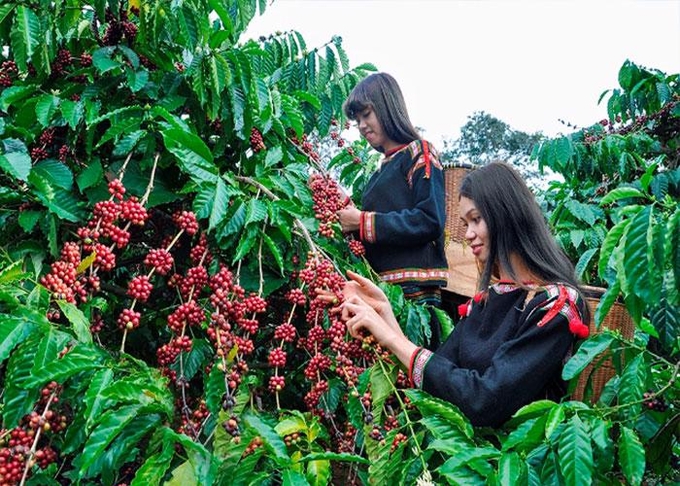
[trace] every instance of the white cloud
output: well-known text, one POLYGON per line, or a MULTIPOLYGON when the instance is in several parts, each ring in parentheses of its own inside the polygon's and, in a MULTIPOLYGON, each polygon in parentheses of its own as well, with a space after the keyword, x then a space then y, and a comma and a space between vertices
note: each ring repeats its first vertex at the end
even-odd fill
POLYGON ((276 0, 261 17, 254 19, 245 37, 254 37, 278 31, 296 30, 301 33, 310 48, 323 45, 335 35, 342 36, 344 48, 353 67, 367 61, 395 76, 403 89, 413 123, 426 129, 426 136, 435 142, 458 136, 458 130, 474 111, 484 110, 519 130, 552 134, 570 130, 557 121, 562 119, 578 125, 588 125, 606 116, 606 107, 596 105, 601 92, 617 86, 618 70, 626 59, 670 74, 680 72, 680 2, 671 0, 567 1, 348 0, 276 0))

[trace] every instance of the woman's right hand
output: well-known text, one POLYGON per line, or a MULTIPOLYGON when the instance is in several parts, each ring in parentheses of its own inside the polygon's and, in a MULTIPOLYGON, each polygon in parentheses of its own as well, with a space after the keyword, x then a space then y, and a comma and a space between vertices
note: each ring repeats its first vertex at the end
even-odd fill
POLYGON ((346 301, 355 296, 360 298, 376 310, 377 314, 383 314, 386 309, 390 307, 389 301, 383 291, 369 279, 362 276, 348 269, 347 274, 349 280, 345 282, 343 289, 343 295, 346 301))

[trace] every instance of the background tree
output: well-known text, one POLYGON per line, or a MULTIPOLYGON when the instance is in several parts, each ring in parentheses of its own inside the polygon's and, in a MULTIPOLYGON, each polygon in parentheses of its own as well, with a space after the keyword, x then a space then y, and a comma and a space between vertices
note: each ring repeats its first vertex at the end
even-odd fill
POLYGON ((520 170, 532 187, 543 186, 544 175, 539 172, 537 165, 531 161, 530 156, 533 146, 545 138, 540 132, 531 134, 513 129, 505 122, 483 111, 478 111, 469 116, 467 121, 460 129, 460 138, 445 140, 442 152, 443 160, 451 162, 466 162, 474 164, 483 165, 493 160, 504 160, 514 165, 520 170))

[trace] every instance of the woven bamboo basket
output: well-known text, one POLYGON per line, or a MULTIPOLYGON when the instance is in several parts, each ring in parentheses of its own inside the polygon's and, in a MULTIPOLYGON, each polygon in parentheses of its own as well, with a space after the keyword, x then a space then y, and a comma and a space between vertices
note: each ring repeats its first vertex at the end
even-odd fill
MULTIPOLYGON (((598 287, 583 286, 591 315, 590 330, 591 336, 606 328, 612 330, 618 330, 622 336, 628 339, 632 339, 636 327, 623 302, 615 302, 603 320, 598 330, 595 326, 594 317, 597 306, 606 289, 598 287)), ((591 392, 589 398, 590 403, 596 403, 600 396, 604 386, 615 375, 615 369, 610 357, 595 369, 595 365, 603 358, 598 356, 583 371, 580 376, 575 389, 571 396, 572 399, 582 401, 585 397, 586 387, 590 387, 591 392)))
POLYGON ((458 195, 461 182, 467 173, 474 169, 474 165, 467 163, 444 163, 444 172, 446 213, 445 232, 448 241, 460 242, 464 242, 465 228, 460 220, 459 209, 459 197, 458 195))

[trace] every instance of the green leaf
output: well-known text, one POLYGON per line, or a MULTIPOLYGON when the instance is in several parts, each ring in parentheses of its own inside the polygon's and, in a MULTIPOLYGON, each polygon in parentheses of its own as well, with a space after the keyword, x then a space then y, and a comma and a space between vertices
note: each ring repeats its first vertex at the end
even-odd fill
POLYGON ((20 71, 25 72, 37 47, 38 47, 41 41, 40 21, 37 15, 30 9, 22 5, 17 5, 13 28, 10 33, 11 44, 10 44, 12 53, 20 71))
POLYGON ((92 343, 92 335, 90 329, 90 323, 81 310, 76 307, 75 305, 62 300, 57 302, 66 319, 73 325, 74 332, 79 341, 83 343, 92 343))
POLYGON ((122 65, 120 61, 112 59, 112 55, 115 51, 115 46, 107 46, 95 50, 92 54, 92 61, 95 68, 102 74, 103 74, 122 65))
POLYGON ((567 424, 560 437, 558 447, 559 464, 567 486, 580 486, 584 484, 591 484, 593 471, 593 459, 592 448, 588 431, 578 416, 575 414, 567 424))
POLYGON ((635 485, 641 484, 645 471, 646 464, 645 457, 645 450, 640 440, 634 431, 628 427, 622 426, 618 444, 619 452, 618 456, 621 469, 628 481, 628 484, 635 485))
POLYGON ((199 137, 191 133, 176 129, 169 129, 161 132, 167 149, 175 156, 182 171, 186 174, 197 184, 207 183, 213 185, 217 184, 218 170, 214 164, 213 157, 209 149, 199 137))
POLYGON ((601 246, 598 264, 598 274, 601 280, 605 280, 605 277, 612 253, 621 240, 621 238, 632 220, 630 219, 624 219, 612 227, 607 234, 601 246))
POLYGON ((59 106, 59 98, 53 95, 46 94, 39 97, 35 106, 36 118, 43 127, 48 127, 59 106))
POLYGON ((126 69, 126 74, 127 82, 128 86, 133 93, 140 91, 147 83, 149 79, 149 72, 143 68, 138 70, 126 69))
POLYGON ((594 205, 586 204, 573 200, 568 200, 564 205, 575 218, 584 222, 589 225, 594 225, 598 217, 598 207, 594 205))
POLYGON ((268 424, 261 418, 257 415, 247 410, 243 416, 243 421, 246 426, 252 429, 262 438, 265 448, 276 462, 278 466, 286 466, 290 464, 291 460, 287 452, 287 448, 282 438, 277 433, 274 428, 268 424))
POLYGON ((229 195, 224 180, 221 178, 217 178, 216 185, 214 191, 212 203, 212 210, 209 219, 209 231, 213 230, 220 224, 226 215, 229 202, 229 195))
POLYGON ((398 369, 395 365, 389 365, 382 361, 377 361, 370 369, 370 381, 372 401, 372 411, 376 420, 379 421, 383 410, 383 406, 388 398, 392 395, 395 389, 395 385, 398 369))
POLYGON ((562 378, 568 381, 578 375, 598 355, 609 348, 614 339, 612 336, 606 333, 594 335, 585 341, 579 346, 578 350, 565 365, 562 372, 562 378))
POLYGON ((84 109, 82 101, 74 101, 61 99, 60 104, 60 110, 64 119, 65 119, 71 129, 75 130, 78 125, 83 119, 83 113, 84 109))
POLYGON ((409 389, 404 392, 409 398, 414 406, 420 411, 423 416, 434 415, 438 415, 454 426, 468 438, 472 438, 474 434, 473 429, 469 422, 459 410, 452 404, 443 400, 433 397, 425 392, 413 389, 409 389))
POLYGON ((10 152, 12 153, 0 154, 0 168, 13 177, 23 182, 27 181, 30 173, 32 164, 30 156, 24 152, 10 152))
POLYGON ((0 269, 0 284, 4 285, 12 283, 17 282, 24 279, 30 275, 22 270, 23 262, 18 260, 0 269))
POLYGON ((96 353, 91 347, 82 345, 77 345, 62 358, 51 361, 41 368, 33 371, 31 379, 28 384, 30 386, 40 386, 50 381, 63 382, 75 374, 101 366, 96 353))
POLYGON ((583 280, 586 273, 591 260, 595 254, 598 250, 598 248, 591 248, 583 253, 580 257, 575 267, 575 271, 576 275, 579 280, 583 280))
POLYGON ((174 447, 172 443, 168 442, 163 442, 161 452, 150 456, 146 460, 137 471, 129 486, 156 486, 160 485, 170 467, 171 461, 174 455, 174 447))
POLYGON ((31 371, 39 344, 39 337, 37 333, 29 335, 17 348, 12 354, 7 364, 4 379, 2 417, 3 415, 3 427, 9 429, 15 427, 23 416, 30 412, 33 408, 40 392, 39 388, 29 386, 31 371))
POLYGON ((193 465, 188 461, 186 461, 174 469, 173 468, 171 479, 163 483, 164 486, 203 486, 198 481, 195 475, 193 465))
MULTIPOLYGON (((644 392, 645 384, 647 381, 647 367, 645 364, 643 354, 638 354, 635 358, 631 359, 626 365, 621 374, 619 385, 619 394, 620 400, 624 403, 632 403, 640 400, 644 392)), ((633 408, 629 412, 634 413, 633 408)))
POLYGON ((97 419, 100 417, 104 409, 105 400, 102 393, 109 385, 113 381, 114 375, 113 369, 105 368, 95 372, 92 376, 88 387, 85 393, 84 398, 85 411, 84 415, 86 419, 86 428, 89 432, 97 419))
POLYGON ((283 276, 285 272, 284 265, 283 257, 275 241, 270 237, 266 233, 262 232, 261 235, 266 246, 274 260, 278 268, 280 274, 283 276))
POLYGON ((73 184, 73 175, 70 169, 66 165, 59 161, 54 159, 49 159, 38 162, 33 168, 33 173, 34 173, 42 177, 52 185, 52 186, 67 190, 67 191, 71 189, 73 184))
POLYGON ((90 161, 82 171, 76 178, 77 185, 81 191, 99 184, 103 179, 103 169, 100 160, 96 159, 90 161))
POLYGON ((80 466, 80 475, 82 476, 90 467, 95 461, 128 424, 136 417, 143 406, 137 404, 123 406, 117 409, 109 410, 99 417, 95 428, 89 437, 81 455, 82 459, 80 466))
POLYGON ((503 441, 502 450, 507 451, 512 449, 523 450, 530 450, 544 442, 545 438, 545 417, 536 417, 525 421, 511 431, 507 438, 503 441))
POLYGON ((268 208, 266 203, 258 199, 252 199, 248 202, 247 209, 245 225, 247 226, 253 223, 258 222, 264 221, 268 214, 268 208))
POLYGON ((309 486, 310 484, 305 478, 305 476, 298 472, 292 469, 287 468, 283 470, 282 475, 282 486, 309 486))
POLYGON ((632 198, 646 198, 646 194, 639 190, 635 188, 631 187, 621 187, 613 190, 608 193, 602 198, 600 202, 600 206, 603 206, 612 203, 621 199, 632 198))
POLYGON ((653 302, 658 300, 659 289, 651 285, 652 281, 649 269, 649 261, 651 260, 648 255, 652 250, 651 240, 650 242, 652 219, 652 206, 647 206, 636 215, 631 222, 630 227, 627 233, 625 243, 624 270, 629 289, 643 300, 649 302, 653 302))
POLYGON ((37 324, 29 320, 5 314, 0 314, 0 363, 7 359, 15 346, 24 341, 34 331, 38 328, 37 324))
POLYGON ((513 486, 519 484, 524 484, 526 479, 526 465, 524 462, 516 452, 502 454, 499 461, 498 468, 499 484, 503 486, 513 486))

